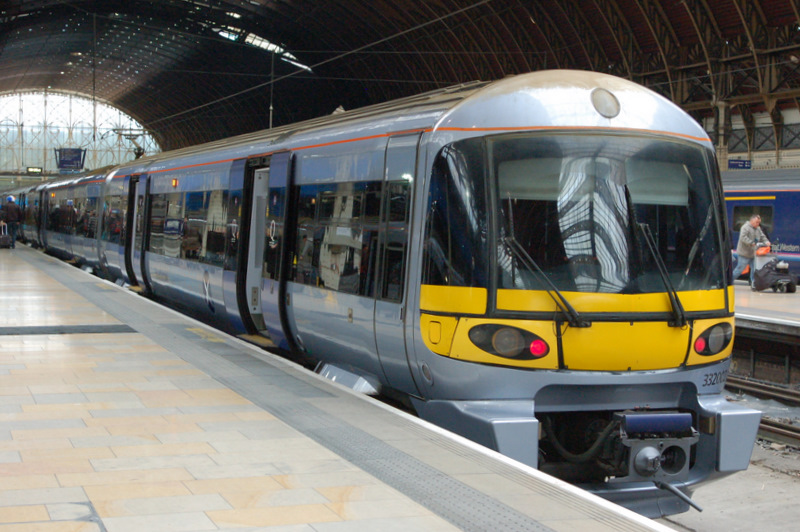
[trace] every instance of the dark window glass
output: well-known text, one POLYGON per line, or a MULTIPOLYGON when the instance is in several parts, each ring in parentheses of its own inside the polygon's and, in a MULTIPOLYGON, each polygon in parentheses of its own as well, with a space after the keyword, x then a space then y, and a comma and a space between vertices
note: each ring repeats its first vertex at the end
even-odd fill
POLYGON ((125 220, 127 203, 126 199, 121 196, 106 196, 105 203, 103 211, 101 239, 108 242, 120 244, 124 242, 124 224, 125 220))
POLYGON ((446 146, 438 153, 433 164, 427 209, 422 282, 426 284, 477 287, 488 287, 488 219, 486 203, 483 139, 470 139, 446 146))
POLYGON ((380 182, 351 182, 332 185, 308 185, 299 187, 297 197, 299 219, 293 258, 291 279, 296 282, 359 295, 372 295, 373 288, 377 232, 380 209, 380 182), (316 211, 320 216, 316 219, 311 214, 316 211))
POLYGON ((738 242, 738 235, 743 224, 749 221, 750 217, 755 214, 759 215, 761 219, 760 227, 768 238, 773 228, 773 207, 762 205, 741 205, 733 207, 733 217, 732 221, 736 242, 738 242))
POLYGON ((79 204, 79 210, 76 225, 76 233, 87 238, 94 238, 97 226, 97 198, 89 197, 79 204))
POLYGON ((228 192, 221 190, 207 191, 205 217, 201 241, 202 245, 199 257, 201 261, 218 266, 222 266, 224 262, 226 241, 226 229, 228 201, 228 192))
POLYGON ((263 277, 267 279, 277 279, 280 265, 280 249, 284 231, 285 215, 284 210, 285 206, 286 188, 285 186, 269 188, 268 195, 267 218, 266 223, 267 230, 264 263, 263 277))
POLYGON ((231 191, 228 199, 227 220, 225 236, 226 242, 223 251, 225 254, 225 268, 228 270, 235 270, 238 266, 238 261, 240 240, 242 199, 242 190, 231 191))
POLYGON ((174 235, 178 232, 177 228, 171 227, 171 224, 166 221, 168 209, 168 199, 166 194, 158 194, 151 197, 149 237, 149 242, 148 251, 159 254, 164 254, 164 246, 165 233, 174 235))
POLYGON ((204 244, 207 240, 207 223, 209 192, 205 191, 186 192, 185 199, 185 205, 182 215, 182 235, 180 247, 180 257, 185 259, 198 261, 205 258, 205 249, 204 244))
POLYGON ((497 257, 499 288, 540 289, 546 288, 539 267, 555 286, 566 291, 619 293, 648 293, 665 291, 665 282, 658 263, 663 264, 676 290, 712 289, 723 286, 726 257, 722 256, 720 213, 715 210, 714 189, 709 171, 713 166, 707 150, 692 144, 655 138, 598 135, 520 136, 497 137, 489 141, 491 168, 497 188, 499 223, 497 257))

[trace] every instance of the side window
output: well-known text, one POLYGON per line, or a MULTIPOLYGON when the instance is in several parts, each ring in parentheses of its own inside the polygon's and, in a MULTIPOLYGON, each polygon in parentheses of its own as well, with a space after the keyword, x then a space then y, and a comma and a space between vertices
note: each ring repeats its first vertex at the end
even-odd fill
POLYGON ((227 251, 223 249, 225 263, 224 266, 226 270, 235 270, 238 265, 238 251, 241 234, 241 227, 240 222, 242 214, 242 189, 232 190, 227 200, 227 206, 226 213, 227 221, 225 231, 225 244, 227 251))
POLYGON ((199 260, 205 256, 204 247, 204 243, 206 240, 206 232, 208 208, 208 197, 209 193, 204 191, 187 192, 185 198, 185 207, 183 210, 181 227, 182 231, 180 247, 180 257, 184 259, 193 260, 199 260))
POLYGON ((174 232, 174 228, 170 228, 168 223, 166 222, 168 209, 168 199, 166 194, 158 194, 152 196, 151 200, 150 219, 150 226, 149 231, 150 233, 148 251, 160 254, 164 254, 165 240, 167 234, 174 232))
POLYGON ((740 205, 734 207, 732 220, 734 235, 734 239, 738 239, 738 235, 744 223, 748 222, 752 215, 757 214, 761 216, 761 228, 768 237, 771 233, 774 225, 773 207, 765 205, 740 205))
POLYGON ((97 198, 89 196, 81 206, 78 214, 77 225, 77 234, 89 238, 94 238, 97 225, 97 198))
POLYGON ((362 193, 354 183, 339 184, 336 191, 322 195, 320 219, 321 240, 319 244, 319 275, 321 283, 332 289, 353 294, 360 294, 360 269, 362 249, 362 229, 359 221, 362 216, 362 193))
POLYGON ((371 296, 374 284, 374 270, 377 234, 380 210, 380 182, 352 182, 333 185, 308 185, 300 187, 297 194, 298 226, 291 279, 295 282, 360 295, 371 296))
POLYGON ((408 235, 408 214, 410 186, 408 180, 387 183, 386 205, 387 219, 388 223, 386 229, 386 242, 381 295, 382 299, 393 301, 400 301, 402 297, 405 273, 406 246, 408 235))
POLYGON ((108 242, 120 244, 124 239, 124 223, 126 210, 124 201, 122 196, 106 196, 105 199, 102 217, 102 228, 101 239, 108 242))
POLYGON ((202 238, 204 245, 201 261, 218 266, 222 266, 224 262, 226 239, 226 223, 228 216, 227 212, 228 200, 228 195, 227 191, 217 190, 208 192, 208 197, 206 213, 206 221, 202 238))
POLYGON ((478 139, 470 139, 446 146, 438 153, 434 161, 428 198, 425 226, 422 284, 475 287, 486 287, 488 282, 488 244, 486 240, 486 193, 484 185, 483 143, 478 139))

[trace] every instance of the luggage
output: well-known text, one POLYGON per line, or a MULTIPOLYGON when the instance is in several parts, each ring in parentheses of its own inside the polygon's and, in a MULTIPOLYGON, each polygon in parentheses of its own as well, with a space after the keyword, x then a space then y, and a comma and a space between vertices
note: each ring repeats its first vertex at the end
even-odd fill
POLYGON ((788 269, 788 265, 785 261, 781 261, 777 258, 773 258, 754 273, 754 288, 759 291, 770 288, 775 292, 787 292, 792 293, 796 292, 797 280, 795 276, 789 273, 788 269))
POLYGON ((11 236, 8 233, 8 229, 7 224, 3 224, 0 228, 0 248, 11 248, 12 244, 11 236))

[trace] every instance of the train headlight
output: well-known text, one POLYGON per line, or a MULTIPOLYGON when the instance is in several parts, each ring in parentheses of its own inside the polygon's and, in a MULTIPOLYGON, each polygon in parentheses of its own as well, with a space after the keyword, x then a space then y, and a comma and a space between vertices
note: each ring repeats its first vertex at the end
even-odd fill
POLYGON ((492 354, 506 358, 521 360, 539 359, 549 354, 549 346, 546 341, 534 334, 519 328, 496 324, 484 324, 473 327, 469 332, 469 339, 479 348, 492 354))
POLYGON ((733 329, 729 323, 718 323, 705 331, 694 341, 694 348, 697 353, 704 356, 716 355, 722 351, 730 344, 733 334, 733 329))
POLYGON ((504 327, 497 330, 492 337, 492 346, 496 353, 505 357, 513 358, 519 355, 525 347, 523 336, 520 330, 508 327, 504 327))

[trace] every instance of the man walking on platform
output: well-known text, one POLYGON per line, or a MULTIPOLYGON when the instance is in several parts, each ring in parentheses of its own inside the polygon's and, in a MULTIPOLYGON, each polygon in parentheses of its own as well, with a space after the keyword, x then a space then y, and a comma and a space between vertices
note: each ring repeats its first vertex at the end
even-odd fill
POLYGON ((746 266, 750 265, 750 285, 753 287, 755 268, 755 253, 759 245, 769 246, 770 243, 760 226, 761 222, 761 217, 757 214, 753 214, 747 222, 743 224, 740 231, 740 235, 737 247, 738 262, 733 274, 733 279, 736 280, 742 273, 746 266))

